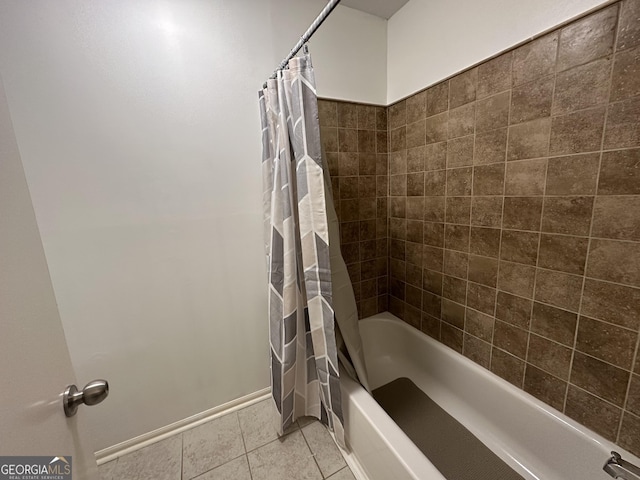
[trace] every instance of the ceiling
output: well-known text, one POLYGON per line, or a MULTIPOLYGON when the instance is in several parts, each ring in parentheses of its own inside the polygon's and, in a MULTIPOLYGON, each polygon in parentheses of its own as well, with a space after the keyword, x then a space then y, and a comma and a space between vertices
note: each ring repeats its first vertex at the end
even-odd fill
POLYGON ((342 0, 339 4, 349 7, 368 13, 387 19, 388 19, 409 1, 407 0, 342 0))

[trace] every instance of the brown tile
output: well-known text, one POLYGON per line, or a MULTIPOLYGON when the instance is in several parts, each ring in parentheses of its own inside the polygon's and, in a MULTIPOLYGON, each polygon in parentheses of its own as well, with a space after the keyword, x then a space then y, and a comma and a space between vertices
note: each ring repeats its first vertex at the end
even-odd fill
POLYGON ((376 157, 376 175, 388 175, 389 171, 389 155, 385 154, 377 154, 376 157))
POLYGON ((635 455, 640 457, 640 435, 637 434, 640 432, 640 417, 633 415, 628 412, 625 412, 621 426, 618 443, 624 448, 635 455))
POLYGON ((628 384, 630 373, 591 357, 575 351, 571 372, 571 383, 618 406, 622 406, 624 402, 628 384))
POLYGON ((358 104, 357 107, 357 121, 358 129, 371 130, 376 130, 376 107, 368 105, 362 105, 358 104))
POLYGON ((445 247, 448 249, 468 252, 469 248, 470 230, 470 226, 455 225, 447 224, 445 227, 445 247))
POLYGON ((590 277, 635 286, 640 286, 640 243, 632 242, 626 242, 613 240, 593 239, 591 243, 588 260, 587 275, 590 277))
POLYGON ((426 93, 427 97, 426 114, 428 117, 448 110, 449 106, 449 81, 445 81, 427 89, 426 93))
POLYGON ((418 266, 423 266, 422 256, 423 252, 423 247, 422 243, 415 243, 406 241, 405 244, 405 257, 406 263, 418 266))
POLYGON ((339 182, 339 195, 341 200, 349 199, 358 198, 359 180, 357 176, 344 176, 338 178, 339 182))
POLYGON ((500 128, 507 126, 509 121, 509 102, 510 94, 508 90, 504 92, 484 99, 477 102, 476 127, 476 132, 483 132, 500 128))
POLYGON ((442 289, 443 277, 442 273, 426 269, 423 269, 423 273, 422 282, 424 290, 437 295, 442 295, 442 289))
POLYGON ((622 50, 640 44, 640 22, 637 21, 640 17, 640 3, 636 0, 627 0, 621 3, 620 9, 617 41, 616 50, 622 50))
POLYGON ((422 265, 415 265, 407 263, 405 267, 405 282, 409 285, 414 286, 418 288, 422 288, 422 278, 423 270, 422 265))
POLYGON ((511 87, 512 51, 509 51, 497 57, 482 64, 478 68, 478 78, 477 97, 482 98, 507 90, 511 87))
POLYGON ((389 202, 390 208, 390 217, 406 218, 406 197, 391 197, 389 202))
POLYGON ((359 175, 375 175, 377 167, 377 155, 373 153, 358 153, 359 171, 359 175))
POLYGON ((325 157, 327 161, 328 166, 331 177, 335 177, 339 175, 339 166, 340 164, 339 159, 340 155, 336 152, 325 152, 325 157))
POLYGON ((582 304, 582 314, 632 329, 638 330, 640 327, 640 290, 633 288, 599 281, 588 278, 585 281, 582 304))
POLYGON ((371 241, 364 241, 363 242, 361 238, 360 247, 360 260, 362 261, 371 260, 376 258, 376 249, 377 245, 375 240, 371 241))
POLYGON ((443 282, 442 286, 443 290, 442 295, 443 297, 458 303, 464 304, 466 300, 467 281, 462 279, 445 275, 443 278, 443 282))
POLYGON ((389 174, 400 174, 407 173, 407 154, 406 150, 395 152, 389 153, 389 174))
POLYGON ((374 219, 376 218, 377 211, 376 210, 376 197, 370 198, 359 198, 358 203, 359 216, 359 220, 374 219))
POLYGON ((590 153, 586 154, 576 155, 549 159, 548 163, 545 195, 593 195, 596 191, 596 185, 599 166, 600 153, 590 153))
POLYGON ((640 415, 640 375, 632 375, 629 388, 627 404, 626 409, 636 415, 640 415))
POLYGON ((334 127, 321 127, 320 131, 322 146, 326 152, 338 152, 338 129, 334 127))
POLYGON ((586 260, 588 245, 588 239, 561 235, 542 235, 540 243, 540 248, 538 260, 538 266, 543 268, 581 275, 583 274, 586 260))
POLYGON ((389 177, 385 175, 386 176, 380 175, 376 175, 376 196, 382 200, 386 200, 386 198, 389 194, 389 177))
POLYGON ((428 144, 447 140, 448 130, 448 112, 443 112, 443 113, 429 117, 426 120, 425 126, 426 130, 426 143, 428 144))
POLYGON ((437 340, 440 340, 440 320, 437 318, 429 315, 423 312, 421 327, 421 331, 426 334, 437 340))
POLYGON ((354 175, 358 175, 359 171, 359 161, 358 154, 354 152, 352 153, 348 153, 339 153, 339 159, 338 157, 339 167, 339 174, 342 176, 354 175))
POLYGON ((497 282, 498 259, 480 256, 471 255, 469 259, 469 265, 468 280, 484 285, 495 287, 497 282))
POLYGON ((613 60, 612 57, 605 57, 587 64, 572 68, 557 75, 552 111, 553 115, 564 114, 608 102, 609 84, 613 60))
POLYGON ((448 138, 454 138, 472 134, 474 133, 475 117, 475 103, 470 103, 463 106, 453 109, 449 111, 448 128, 448 138))
POLYGON ((507 165, 505 181, 505 195, 540 195, 544 194, 547 165, 547 159, 537 159, 533 160, 529 160, 510 162, 507 165))
POLYGON ((426 122, 424 119, 407 125, 406 130, 406 142, 407 148, 411 148, 420 146, 425 145, 426 131, 426 122))
POLYGON ((489 315, 493 315, 495 310, 496 290, 490 287, 471 282, 469 282, 467 292, 467 305, 468 307, 489 315))
POLYGON ((341 244, 351 243, 359 241, 359 222, 348 222, 340 224, 341 240, 341 244))
POLYGON ((511 383, 519 388, 522 388, 524 377, 525 362, 520 359, 494 347, 492 350, 491 367, 491 371, 502 378, 511 383))
POLYGON ((549 142, 551 127, 551 119, 547 118, 541 118, 533 121, 510 126, 508 135, 507 160, 515 160, 544 157, 549 153, 549 142))
POLYGON ((442 320, 448 323, 461 329, 464 327, 464 319, 465 309, 463 305, 454 302, 444 298, 442 300, 442 320))
POLYGON ((529 329, 532 306, 532 301, 500 291, 497 293, 496 318, 505 322, 525 329, 529 329))
POLYGON ((390 286, 389 284, 390 294, 393 296, 404 301, 405 295, 405 290, 406 284, 396 278, 390 278, 390 286))
POLYGON ((610 101, 613 102, 636 96, 640 94, 640 45, 631 49, 616 53, 614 59, 614 63, 610 96, 610 101))
POLYGON ((580 300, 582 285, 582 277, 553 271, 538 269, 536 279, 535 299, 561 308, 577 312, 580 304, 580 300))
POLYGON ((376 153, 376 140, 375 131, 371 130, 357 130, 358 152, 365 153, 376 153))
POLYGON ((565 70, 574 66, 586 63, 598 58, 611 54, 613 50, 618 7, 614 5, 572 23, 561 30, 560 35, 557 64, 558 71, 565 70))
POLYGON ((447 142, 441 142, 437 143, 426 145, 425 149, 424 164, 424 169, 428 171, 431 170, 436 170, 445 169, 446 165, 447 142))
POLYGON ((337 127, 337 103, 332 101, 322 100, 318 100, 318 112, 319 116, 320 126, 333 127, 337 127))
POLYGON ((507 261, 532 265, 536 265, 538 254, 538 247, 540 236, 538 233, 518 231, 502 230, 502 241, 501 245, 500 258, 507 261))
POLYGON ((446 174, 446 194, 449 196, 467 196, 471 195, 472 187, 472 167, 464 167, 462 168, 447 169, 446 174))
POLYGON ((595 237, 610 238, 624 240, 640 240, 640 196, 598 196, 595 200, 592 234, 595 237))
POLYGON ((531 230, 538 231, 540 228, 540 221, 542 214, 542 197, 505 197, 504 203, 503 222, 503 228, 507 228, 521 230, 531 230))
POLYGON ((474 164, 479 165, 500 162, 504 162, 506 156, 507 134, 507 127, 499 129, 476 134, 475 140, 474 159, 474 164))
POLYGON ((550 339, 568 346, 573 346, 577 322, 577 314, 539 303, 534 301, 531 325, 531 331, 550 339))
POLYGON ((466 308, 466 316, 465 331, 472 335, 488 342, 492 342, 495 321, 493 316, 482 313, 472 309, 466 308))
POLYGON ((427 245, 438 247, 444 247, 444 223, 424 222, 423 229, 423 237, 421 240, 421 242, 427 245))
POLYGON ((474 141, 474 135, 468 135, 468 136, 456 138, 448 141, 447 146, 446 164, 448 168, 472 165, 473 163, 474 141))
POLYGON ((553 118, 552 122, 549 152, 553 155, 560 155, 593 151, 600 149, 606 107, 605 106, 584 110, 553 118))
POLYGON ((440 248, 425 245, 423 255, 423 267, 435 271, 442 272, 443 268, 444 254, 444 250, 440 248))
POLYGON ((427 96, 426 91, 422 91, 406 99, 406 120, 408 124, 424 119, 426 116, 426 100, 427 96))
POLYGON ((640 97, 635 97, 616 103, 610 104, 607 116, 605 128, 604 149, 610 149, 640 146, 640 97))
POLYGON ((503 197, 482 197, 474 196, 472 199, 472 204, 471 221, 473 225, 492 227, 500 227, 502 223, 502 219, 503 197))
MULTIPOLYGON (((409 148, 407 151, 407 173, 422 173, 425 169, 425 156, 426 146, 422 145, 417 147, 409 148)), ((444 165, 440 168, 444 168, 444 165)))
POLYGON ((441 325, 441 342, 459 353, 462 353, 463 345, 463 332, 459 329, 451 326, 443 322, 441 325))
POLYGON ((565 410, 565 414, 587 427, 611 441, 615 441, 622 410, 576 387, 569 385, 565 410))
POLYGON ((530 335, 527 357, 527 361, 533 365, 563 380, 568 380, 572 353, 571 349, 534 334, 530 335))
POLYGON ((452 109, 464 104, 475 100, 476 94, 478 71, 477 67, 455 76, 449 80, 449 108, 452 109))
POLYGON ((528 333, 526 331, 501 321, 496 321, 495 324, 493 340, 493 345, 514 355, 524 360, 527 350, 528 333))
POLYGON ((440 316, 442 305, 442 298, 438 295, 433 294, 425 291, 423 294, 423 301, 422 310, 426 313, 430 315, 435 317, 440 318, 440 316))
POLYGON ((588 235, 590 230, 594 199, 594 197, 546 197, 544 201, 544 211, 542 221, 542 232, 559 233, 573 235, 588 235))
POLYGON ((535 397, 559 411, 563 411, 565 395, 567 387, 567 383, 531 365, 527 365, 524 380, 524 390, 535 397))
POLYGON ((535 267, 501 261, 499 264, 498 287, 501 290, 520 296, 532 299, 535 280, 535 267))
POLYGON ((405 299, 406 303, 421 310, 422 306, 422 290, 413 286, 407 284, 405 288, 405 299))
MULTIPOLYGON (((344 260, 347 265, 359 262, 359 243, 358 242, 354 243, 344 244, 341 247, 341 252, 344 260)), ((359 277, 354 277, 354 279, 359 281, 359 277)))
POLYGON ((637 341, 637 333, 631 331, 623 328, 582 316, 579 319, 576 349, 582 352, 628 370, 631 370, 633 366, 633 357, 637 341))
POLYGON ((419 309, 408 304, 405 304, 404 312, 404 316, 403 320, 410 325, 416 329, 420 329, 420 326, 422 314, 419 309))
MULTIPOLYGON (((406 263, 402 260, 400 260, 391 255, 391 248, 390 253, 391 257, 389 260, 391 277, 396 280, 405 281, 406 275, 405 276, 406 267, 406 263)), ((397 244, 399 242, 393 242, 397 244)), ((396 247, 394 247, 395 252, 396 247)))
POLYGON ((362 198, 365 197, 376 197, 376 176, 358 176, 358 196, 362 198))
POLYGON ((472 227, 471 230, 470 249, 470 253, 483 256, 496 258, 498 255, 500 247, 500 230, 493 228, 472 227))
POLYGON ((470 221, 471 201, 471 197, 446 197, 446 222, 451 223, 469 225, 470 221))
POLYGON ((406 125, 407 121, 406 112, 406 102, 407 101, 403 100, 392 105, 388 109, 388 126, 389 130, 395 129, 404 125, 406 125))
MULTIPOLYGON (((424 221, 445 222, 445 196, 428 196, 424 198, 425 211, 424 209, 424 221)), ((425 179, 428 173, 429 172, 425 173, 425 179)), ((426 188, 425 184, 425 193, 427 193, 426 188)))
POLYGON ((527 43, 516 49, 513 53, 513 84, 517 85, 534 80, 539 77, 553 73, 555 66, 558 42, 558 31, 527 43))
POLYGON ((449 275, 452 275, 461 278, 466 279, 467 275, 469 259, 469 254, 450 250, 445 250, 444 257, 444 272, 449 275))
POLYGON ((514 88, 511 95, 511 108, 510 123, 515 124, 550 116, 554 89, 554 76, 552 75, 537 79, 514 88))
POLYGON ((479 195, 502 195, 504 190, 505 165, 501 163, 485 165, 474 167, 473 178, 473 192, 474 196, 479 195))
POLYGON ((407 148, 406 133, 406 126, 403 126, 390 131, 389 146, 389 150, 392 152, 401 150, 405 150, 407 148))
POLYGON ((441 196, 445 194, 446 182, 446 170, 437 170, 435 171, 429 171, 425 172, 425 196, 441 196))
POLYGON ((419 220, 423 218, 424 206, 424 197, 406 197, 406 217, 409 219, 419 220))
POLYGON ((424 175, 423 171, 418 173, 412 173, 407 175, 407 180, 406 184, 407 188, 407 196, 424 196, 424 175))
POLYGON ((375 220, 366 220, 359 222, 360 240, 365 241, 370 241, 376 239, 376 224, 375 220))
POLYGON ((464 343, 463 354, 476 363, 488 369, 490 364, 491 346, 490 344, 470 335, 464 335, 464 343))
POLYGON ((355 104, 342 102, 337 102, 337 126, 342 128, 346 128, 357 129, 357 107, 355 104))
POLYGON ((631 150, 626 150, 607 152, 603 152, 598 187, 598 195, 611 195, 640 194, 640 149, 633 149, 631 150))
POLYGON ((376 130, 387 131, 388 129, 388 121, 387 112, 388 108, 384 107, 376 107, 376 130))
POLYGON ((349 200, 342 200, 340 203, 340 220, 346 222, 359 220, 359 215, 358 206, 359 204, 357 199, 353 199, 349 200))

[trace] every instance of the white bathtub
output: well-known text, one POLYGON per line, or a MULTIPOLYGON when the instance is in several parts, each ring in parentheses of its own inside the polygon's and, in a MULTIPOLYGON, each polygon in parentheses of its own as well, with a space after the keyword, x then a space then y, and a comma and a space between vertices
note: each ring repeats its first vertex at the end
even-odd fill
MULTIPOLYGON (((614 449, 626 459, 640 466, 639 459, 459 354, 411 327, 389 313, 383 313, 360 321, 371 388, 375 389, 399 377, 407 377, 476 436, 525 479, 554 480, 603 480, 612 479, 601 468, 614 449)), ((371 480, 408 479, 430 480, 445 479, 439 472, 361 386, 342 375, 343 399, 347 440, 358 463, 371 480)))

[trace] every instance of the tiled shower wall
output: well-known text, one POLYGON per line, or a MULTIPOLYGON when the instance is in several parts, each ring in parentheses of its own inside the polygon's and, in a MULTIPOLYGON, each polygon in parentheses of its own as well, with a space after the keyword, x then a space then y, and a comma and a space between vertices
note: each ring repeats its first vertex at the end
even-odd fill
POLYGON ((337 214, 340 221, 341 249, 353 285, 360 319, 388 309, 388 196, 387 109, 383 107, 321 100, 319 104, 319 111, 323 149, 327 157, 331 176, 334 202, 337 214))
POLYGON ((402 319, 633 453, 640 456, 640 355, 638 351, 640 318, 640 0, 627 0, 614 4, 388 107, 388 171, 385 113, 378 108, 321 101, 322 134, 333 177, 334 195, 341 219, 343 252, 358 296, 361 318, 386 308, 388 277, 388 309, 402 319), (388 185, 389 276, 386 267, 387 181, 388 185))

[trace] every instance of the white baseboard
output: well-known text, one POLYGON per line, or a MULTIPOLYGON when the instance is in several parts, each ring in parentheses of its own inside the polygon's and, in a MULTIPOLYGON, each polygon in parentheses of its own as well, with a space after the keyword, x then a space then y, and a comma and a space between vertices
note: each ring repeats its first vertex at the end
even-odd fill
POLYGON ((130 453, 167 438, 229 413, 242 409, 265 399, 269 397, 270 391, 269 387, 239 398, 160 428, 107 448, 101 450, 95 453, 96 460, 99 466, 126 454, 130 453))
POLYGON ((369 480, 369 478, 365 472, 361 464, 357 458, 352 451, 348 452, 339 446, 338 447, 348 466, 352 472, 356 480, 369 480))

